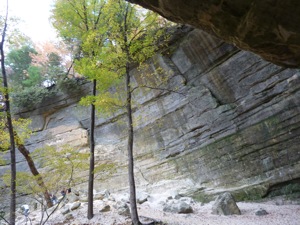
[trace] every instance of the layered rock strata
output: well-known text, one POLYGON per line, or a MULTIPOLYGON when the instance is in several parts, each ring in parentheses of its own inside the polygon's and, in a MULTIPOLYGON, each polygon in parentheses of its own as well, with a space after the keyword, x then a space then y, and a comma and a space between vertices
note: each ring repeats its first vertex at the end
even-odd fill
MULTIPOLYGON (((204 200, 209 196, 228 191, 234 194, 236 200, 264 197, 272 187, 281 183, 297 181, 300 177, 300 74, 298 70, 282 68, 270 63, 251 53, 242 51, 199 30, 193 30, 163 53, 157 55, 149 61, 147 72, 134 69, 131 72, 135 85, 148 86, 152 88, 139 88, 134 93, 134 101, 136 105, 134 111, 135 142, 134 146, 136 182, 139 190, 143 189, 149 192, 158 192, 168 189, 180 189, 182 193, 204 200), (154 89, 154 82, 159 88, 154 89)), ((53 99, 34 111, 19 113, 23 117, 31 117, 36 134, 27 141, 26 146, 32 151, 36 148, 48 145, 58 146, 64 144, 69 144, 80 151, 88 151, 89 108, 77 105, 80 95, 73 97, 63 95, 53 99)), ((108 176, 103 172, 96 173, 95 189, 124 190, 128 188, 127 176, 126 129, 126 120, 124 111, 120 111, 107 118, 97 116, 96 127, 96 165, 114 164, 115 172, 108 176)), ((18 161, 18 169, 25 170, 26 164, 20 155, 18 161)), ((90 87, 87 83, 83 88, 87 94, 90 87)), ((2 173, 9 166, 0 168, 2 173)))

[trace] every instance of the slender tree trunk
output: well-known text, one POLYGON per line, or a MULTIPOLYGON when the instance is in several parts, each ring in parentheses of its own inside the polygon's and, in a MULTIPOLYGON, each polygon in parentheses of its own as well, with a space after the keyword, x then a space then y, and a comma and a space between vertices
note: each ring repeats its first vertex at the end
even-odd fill
POLYGON ((132 224, 137 225, 141 224, 139 220, 137 209, 136 200, 136 191, 134 173, 134 169, 133 148, 133 140, 134 142, 132 111, 132 104, 131 89, 130 85, 131 85, 130 79, 129 68, 129 63, 127 63, 126 68, 126 83, 127 101, 126 106, 127 110, 128 124, 128 143, 127 147, 128 155, 128 174, 130 190, 130 201, 132 224))
MULTIPOLYGON (((95 144, 94 137, 95 117, 95 105, 93 104, 91 104, 91 115, 90 134, 90 166, 89 173, 88 192, 88 213, 87 215, 88 219, 92 219, 93 217, 93 198, 94 178, 94 154, 95 144)), ((94 79, 93 82, 93 88, 92 93, 95 98, 96 94, 96 79, 94 79)))
POLYGON ((20 144, 18 140, 20 140, 15 132, 15 138, 18 149, 25 158, 32 174, 32 175, 36 177, 37 181, 37 183, 41 188, 43 190, 43 194, 47 204, 48 209, 49 208, 53 206, 48 190, 43 180, 43 179, 37 169, 33 160, 30 155, 30 153, 23 144, 20 144))
POLYGON ((11 163, 10 161, 11 167, 11 180, 10 209, 10 225, 14 225, 15 224, 16 214, 15 215, 16 209, 16 162, 15 145, 14 134, 11 115, 10 108, 9 96, 8 91, 8 86, 6 73, 5 66, 4 45, 6 33, 7 26, 8 10, 8 0, 7 2, 7 8, 5 21, 4 26, 2 33, 2 39, 0 44, 1 60, 1 65, 3 80, 3 85, 5 89, 4 97, 5 109, 10 137, 10 148, 11 163))
MULTIPOLYGON (((132 100, 131 91, 130 70, 129 66, 130 58, 130 54, 129 49, 127 31, 128 33, 128 26, 127 24, 130 5, 127 2, 126 6, 124 18, 124 28, 123 33, 125 48, 124 48, 126 55, 127 62, 126 63, 126 86, 127 100, 126 104, 128 123, 128 143, 127 147, 128 155, 128 174, 130 193, 130 201, 131 215, 132 223, 135 225, 139 225, 141 224, 139 220, 137 209, 136 200, 136 192, 134 172, 133 146, 134 140, 133 126, 132 111, 132 100)), ((119 3, 120 5, 120 0, 119 3)))

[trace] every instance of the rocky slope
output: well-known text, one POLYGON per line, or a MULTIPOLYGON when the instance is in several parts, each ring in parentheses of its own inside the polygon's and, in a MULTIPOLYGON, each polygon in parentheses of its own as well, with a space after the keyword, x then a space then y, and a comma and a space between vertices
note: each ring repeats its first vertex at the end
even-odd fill
POLYGON ((235 45, 242 49, 256 53, 265 59, 279 65, 290 67, 300 67, 300 28, 298 25, 300 21, 300 2, 295 0, 275 1, 245 0, 241 1, 225 0, 191 0, 187 1, 183 0, 127 0, 157 12, 168 19, 177 23, 188 24, 192 25, 218 37, 227 42, 235 45))
MULTIPOLYGON (((138 189, 153 193, 168 189, 179 189, 182 194, 193 196, 199 200, 204 201, 217 194, 226 190, 232 192, 238 200, 259 198, 265 196, 274 188, 292 183, 300 183, 300 153, 299 149, 300 139, 300 74, 298 70, 283 68, 270 63, 251 53, 242 51, 199 30, 191 30, 165 52, 149 60, 148 76, 144 77, 142 72, 132 68, 132 76, 137 85, 161 84, 160 89, 141 88, 134 92, 136 107, 134 111, 135 125, 135 161, 136 182, 138 189)), ((39 108, 29 112, 21 112, 19 116, 32 118, 36 134, 27 141, 26 145, 30 150, 47 145, 69 144, 80 151, 88 151, 89 108, 77 105, 81 95, 89 91, 89 83, 82 86, 82 92, 71 95, 60 95, 46 102, 39 108)), ((128 185, 127 179, 126 128, 124 113, 121 111, 107 118, 98 117, 96 123, 96 164, 113 164, 117 170, 110 177, 100 171, 96 176, 95 189, 100 190, 107 189, 114 191, 127 189, 128 185)), ((27 166, 23 158, 19 155, 18 160, 18 170, 27 170, 27 166)), ((8 165, 0 167, 0 174, 9 169, 8 165)), ((78 187, 86 189, 86 184, 78 187)))

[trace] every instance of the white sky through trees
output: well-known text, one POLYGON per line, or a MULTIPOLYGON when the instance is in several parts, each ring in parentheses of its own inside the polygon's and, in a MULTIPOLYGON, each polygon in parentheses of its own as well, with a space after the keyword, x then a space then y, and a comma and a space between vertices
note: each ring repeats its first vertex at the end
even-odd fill
MULTIPOLYGON (((52 0, 8 0, 9 8, 9 17, 16 17, 20 18, 23 22, 21 22, 19 27, 21 31, 31 38, 35 42, 42 42, 50 40, 55 40, 56 36, 55 31, 49 21, 51 6, 54 1, 52 0)), ((0 10, 1 16, 5 14, 7 0, 0 0, 0 10)))

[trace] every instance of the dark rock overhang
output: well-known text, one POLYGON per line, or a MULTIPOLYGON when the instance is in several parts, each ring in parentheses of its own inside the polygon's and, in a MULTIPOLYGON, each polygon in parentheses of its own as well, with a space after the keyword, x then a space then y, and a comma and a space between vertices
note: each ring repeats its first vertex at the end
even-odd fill
POLYGON ((300 0, 287 0, 283 1, 277 0, 241 0, 243 1, 235 0, 126 0, 137 4, 154 11, 174 22, 185 24, 189 24, 195 27, 203 30, 213 35, 246 51, 250 51, 275 64, 285 67, 289 67, 300 68, 300 0))

